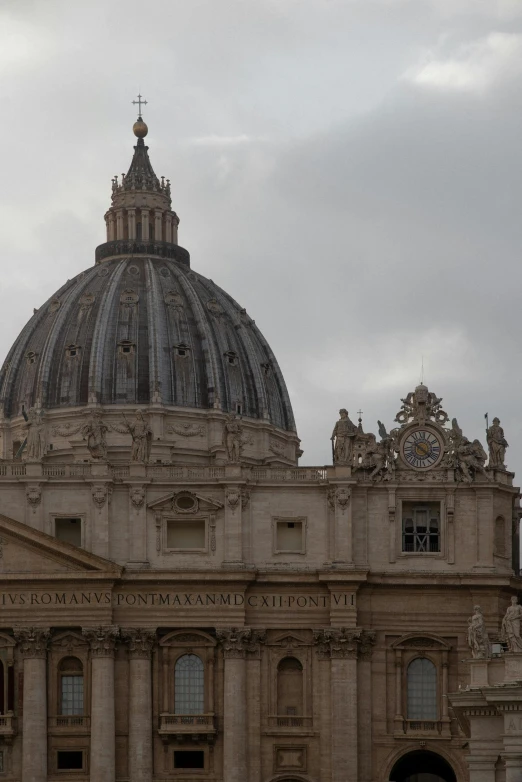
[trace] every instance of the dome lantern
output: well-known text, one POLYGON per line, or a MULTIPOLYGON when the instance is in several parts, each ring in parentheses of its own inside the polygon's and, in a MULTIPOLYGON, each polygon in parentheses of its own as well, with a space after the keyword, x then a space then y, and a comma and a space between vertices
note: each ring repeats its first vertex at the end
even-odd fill
POLYGON ((126 175, 122 173, 120 181, 117 174, 112 180, 112 192, 111 205, 105 215, 107 242, 96 248, 96 264, 121 255, 144 255, 175 259, 189 266, 189 253, 178 245, 178 232, 179 218, 172 208, 170 180, 164 177, 158 178, 153 169, 144 140, 148 133, 148 127, 141 116, 141 106, 147 103, 138 95, 138 101, 132 102, 139 105, 139 116, 133 127, 133 132, 137 139, 132 160, 126 175))

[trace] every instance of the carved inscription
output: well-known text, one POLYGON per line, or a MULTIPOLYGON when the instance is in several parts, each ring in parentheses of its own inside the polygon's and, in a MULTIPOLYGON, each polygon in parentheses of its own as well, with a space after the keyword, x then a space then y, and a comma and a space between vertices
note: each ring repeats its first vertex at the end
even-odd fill
POLYGON ((260 593, 244 594, 240 592, 133 592, 40 590, 26 591, 0 592, 0 607, 32 607, 89 606, 136 607, 140 606, 174 608, 204 608, 216 606, 233 608, 244 606, 250 609, 271 610, 302 610, 353 607, 353 596, 346 593, 304 593, 300 594, 276 593, 264 594, 260 593))

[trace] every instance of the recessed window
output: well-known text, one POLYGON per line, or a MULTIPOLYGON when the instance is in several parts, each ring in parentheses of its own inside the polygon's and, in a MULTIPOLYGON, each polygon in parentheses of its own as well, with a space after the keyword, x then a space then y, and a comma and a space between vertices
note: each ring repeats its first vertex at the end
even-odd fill
POLYGON ((60 663, 60 714, 69 716, 72 715, 83 715, 84 711, 84 689, 83 666, 80 660, 75 657, 66 657, 60 663))
POLYGON ((182 343, 181 344, 174 346, 175 355, 181 357, 187 357, 189 354, 189 348, 186 344, 182 343))
POLYGON ((402 551, 414 553, 435 553, 440 552, 440 503, 435 502, 427 503, 403 502, 402 507, 402 551))
POLYGON ((206 548, 206 524, 204 520, 192 520, 188 521, 182 520, 169 520, 167 523, 167 548, 170 549, 184 551, 204 551, 206 548))
POLYGON ((120 343, 119 344, 119 352, 122 354, 128 355, 134 353, 134 348, 135 348, 134 344, 128 341, 124 341, 120 343))
POLYGON ((241 415, 242 413, 242 407, 241 403, 236 403, 236 413, 237 415, 241 415))
POLYGON ((204 769, 204 751, 198 751, 190 750, 192 751, 179 750, 174 752, 174 768, 179 768, 204 769))
POLYGON ((192 654, 184 654, 176 660, 175 669, 175 713, 183 715, 204 714, 204 664, 199 656, 192 654))
POLYGON ((300 554, 304 553, 304 524, 302 520, 277 520, 275 523, 275 553, 295 553, 300 554))
POLYGON ((84 770, 84 753, 81 751, 70 751, 72 750, 62 751, 60 749, 57 753, 57 770, 84 770))
POLYGON ((79 547, 82 545, 82 539, 81 518, 74 517, 72 518, 55 518, 55 537, 64 542, 70 543, 79 547))
POLYGON ((28 351, 26 355, 26 359, 28 364, 34 364, 36 360, 36 353, 32 351, 28 351))
POLYGON ((5 768, 4 767, 4 752, 2 751, 0 751, 0 773, 4 772, 5 768))
POLYGON ((237 366, 238 364, 238 354, 233 351, 227 351, 224 355, 229 365, 233 366, 237 366))
POLYGON ((71 344, 66 347, 66 356, 69 357, 74 357, 78 356, 80 351, 80 347, 77 345, 71 344))
POLYGON ((435 666, 431 661, 425 658, 415 658, 409 665, 407 671, 407 714, 409 720, 437 720, 437 674, 435 666))

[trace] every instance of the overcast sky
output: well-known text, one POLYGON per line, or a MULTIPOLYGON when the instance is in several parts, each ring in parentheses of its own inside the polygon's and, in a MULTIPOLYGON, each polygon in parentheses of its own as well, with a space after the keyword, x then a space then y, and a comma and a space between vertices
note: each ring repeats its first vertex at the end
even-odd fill
POLYGON ((248 310, 272 346, 287 380, 304 452, 303 464, 324 464, 331 459, 329 438, 339 407, 347 407, 353 419, 361 407, 366 431, 376 431, 378 417, 391 427, 402 397, 418 383, 423 356, 426 380, 470 439, 483 438, 484 413, 500 416, 510 447, 507 458, 510 469, 522 470, 521 361, 522 218, 522 2, 518 0, 147 0, 0 0, 1 133, 3 146, 0 195, 1 291, 0 363, 29 316, 66 280, 94 263, 94 247, 104 241, 104 213, 109 204, 111 176, 127 170, 132 154, 133 99, 140 88, 149 103, 145 110, 151 159, 156 172, 172 179, 173 207, 181 218, 179 242, 191 252, 193 268, 221 285, 248 310))

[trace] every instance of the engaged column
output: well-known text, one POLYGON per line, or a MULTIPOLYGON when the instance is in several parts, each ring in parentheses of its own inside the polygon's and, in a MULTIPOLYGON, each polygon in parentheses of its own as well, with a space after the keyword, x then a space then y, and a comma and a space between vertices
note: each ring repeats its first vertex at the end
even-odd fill
POLYGON ((14 634, 19 646, 24 662, 23 711, 23 744, 22 777, 23 782, 46 782, 47 778, 47 686, 46 681, 47 647, 50 633, 48 628, 19 627, 14 629, 14 634))
POLYGON ((122 636, 128 641, 129 667, 129 745, 128 756, 129 778, 130 782, 152 782, 153 762, 152 729, 151 652, 156 638, 155 629, 134 629, 122 630, 122 636))
POLYGON ((118 633, 118 627, 110 627, 83 628, 82 633, 90 643, 91 653, 91 733, 90 778, 99 782, 115 782, 115 713, 114 690, 114 658, 115 644, 118 633))

